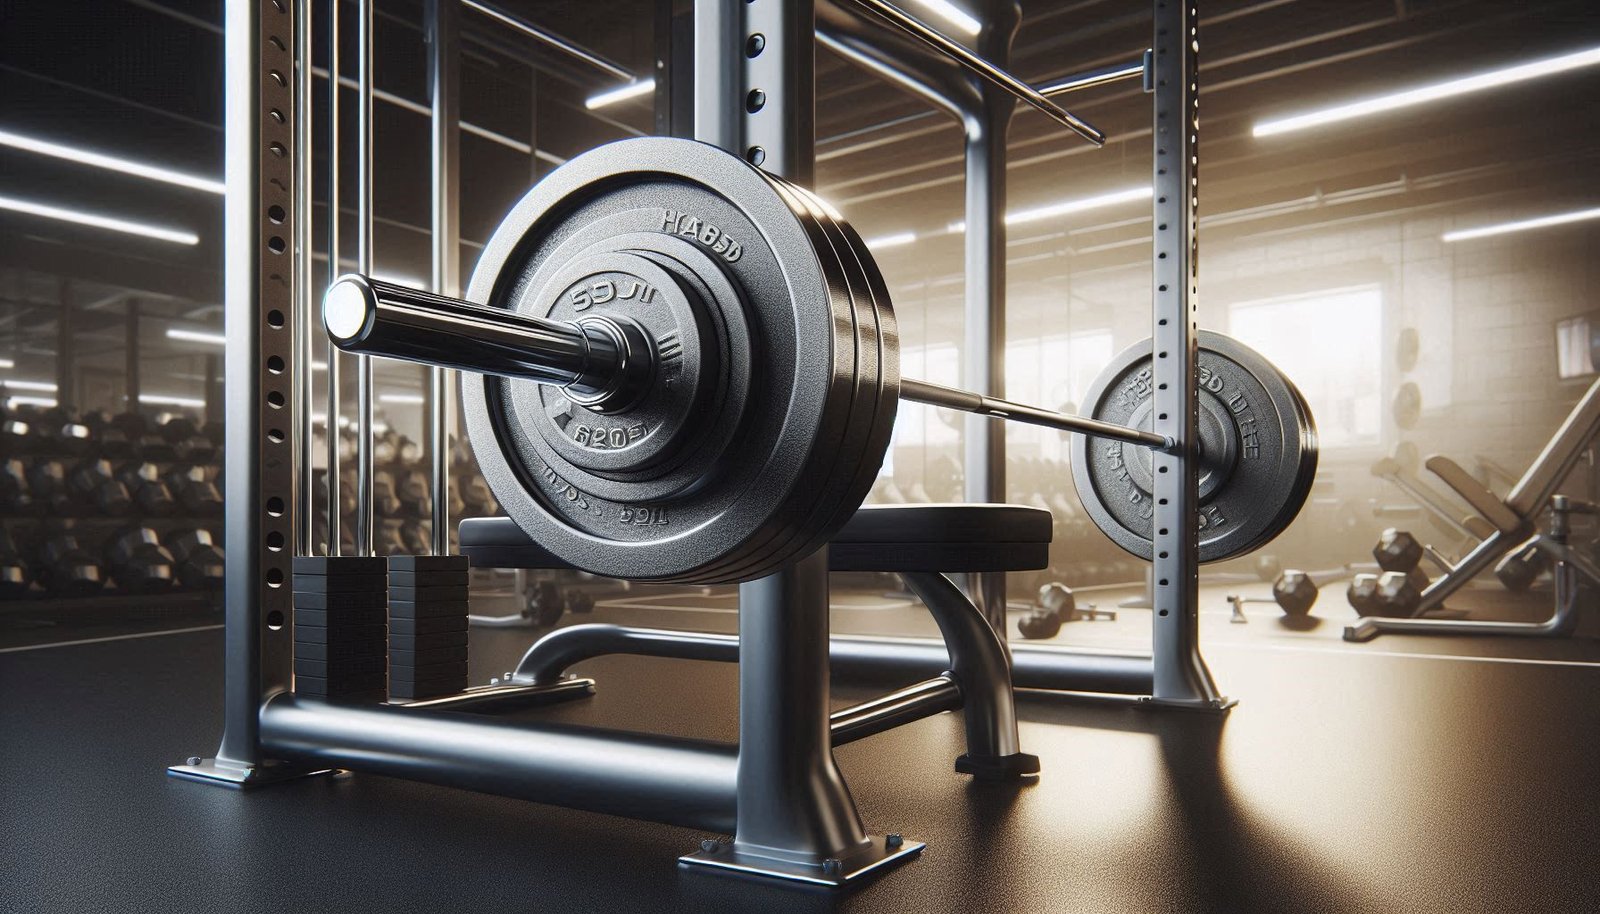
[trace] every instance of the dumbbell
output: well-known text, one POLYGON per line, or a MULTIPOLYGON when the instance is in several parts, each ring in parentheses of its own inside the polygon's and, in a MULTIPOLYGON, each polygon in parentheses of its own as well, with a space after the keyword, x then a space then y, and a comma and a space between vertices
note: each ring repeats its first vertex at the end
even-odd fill
POLYGON ((177 571, 174 557, 161 543, 155 531, 147 527, 137 527, 120 532, 108 545, 106 551, 107 563, 113 580, 119 589, 129 594, 147 594, 164 592, 171 589, 177 581, 177 571))
POLYGON ((392 474, 383 470, 375 470, 372 475, 373 512, 377 517, 392 517, 400 513, 400 502, 396 494, 395 480, 392 474))
POLYGON ((94 454, 100 457, 115 460, 124 460, 132 457, 137 450, 138 442, 129 436, 128 430, 111 416, 103 411, 95 411, 85 414, 82 421, 90 430, 94 454))
POLYGON ((527 616, 539 626, 554 626, 560 619, 566 608, 558 585, 553 580, 540 580, 534 583, 532 592, 528 599, 527 616))
POLYGON ((32 577, 26 563, 16 547, 10 531, 0 526, 0 600, 18 599, 27 596, 31 589, 32 577))
POLYGON ((1062 626, 1062 620, 1059 614, 1046 609, 1036 609, 1031 611, 1018 621, 1018 630, 1024 639, 1035 640, 1048 639, 1058 635, 1062 626))
POLYGON ((1549 564, 1548 556, 1536 546, 1529 544, 1505 556, 1494 568, 1495 576, 1507 590, 1514 592, 1522 592, 1529 589, 1549 564))
POLYGON ((1372 553, 1379 566, 1385 571, 1393 571, 1404 572, 1416 567, 1423 556, 1423 547, 1410 532, 1387 527, 1380 535, 1378 542, 1373 548, 1372 553))
POLYGON ((118 471, 117 477, 129 492, 135 511, 142 517, 166 517, 176 512, 177 504, 171 491, 163 479, 158 466, 153 462, 141 461, 124 464, 118 471))
POLYGON ((395 486, 394 491, 400 512, 410 517, 421 518, 431 515, 431 483, 427 473, 416 469, 397 469, 392 472, 395 486))
POLYGON ((212 439, 202 433, 198 423, 184 416, 167 416, 158 428, 159 434, 171 447, 175 459, 184 463, 203 463, 211 461, 216 455, 216 447, 212 439))
POLYGON ((1420 604, 1422 594, 1429 582, 1426 574, 1419 568, 1414 567, 1407 572, 1387 571, 1380 574, 1359 574, 1354 577, 1347 592, 1350 604, 1360 616, 1412 616, 1420 604))
POLYGON ((1294 569, 1285 569, 1275 578, 1272 589, 1273 600, 1283 611, 1286 616, 1298 618, 1308 616, 1318 596, 1318 585, 1311 575, 1306 572, 1294 569))
POLYGON ((191 589, 213 590, 223 585, 225 572, 225 557, 222 549, 209 530, 202 528, 191 528, 169 534, 163 542, 175 561, 179 582, 191 589))
POLYGON ((27 475, 27 467, 22 459, 14 457, 0 461, 0 512, 12 516, 31 514, 34 507, 27 475))
POLYGON ((111 462, 106 459, 89 459, 74 467, 67 480, 69 492, 79 506, 105 516, 118 517, 125 516, 131 512, 133 504, 129 490, 120 480, 111 462))
POLYGON ((1075 594, 1065 583, 1051 582, 1040 587, 1038 593, 1038 603, 1044 610, 1056 613, 1062 622, 1070 622, 1076 618, 1076 603, 1075 594))
POLYGON ((54 596, 67 597, 90 596, 102 590, 106 582, 104 568, 80 544, 76 536, 70 532, 62 532, 48 537, 40 548, 35 566, 35 578, 47 592, 54 596))
POLYGON ((178 505, 184 512, 197 515, 208 515, 222 512, 223 501, 220 491, 210 479, 205 467, 200 465, 179 465, 168 472, 164 479, 178 505))
POLYGON ((41 441, 40 436, 32 424, 22 417, 9 415, 0 420, 0 453, 8 455, 22 455, 36 452, 41 441))
POLYGON ((28 489, 35 510, 51 516, 63 516, 72 513, 72 499, 67 485, 65 464, 59 459, 36 456, 25 463, 25 472, 28 489))
POLYGON ((426 521, 412 520, 402 521, 401 531, 402 539, 406 546, 406 554, 415 555, 427 555, 432 551, 431 532, 431 523, 426 521))
POLYGON ((498 512, 498 504, 484 480, 476 473, 475 468, 470 468, 465 471, 468 475, 464 475, 461 487, 461 496, 463 503, 463 516, 479 517, 490 516, 498 512))

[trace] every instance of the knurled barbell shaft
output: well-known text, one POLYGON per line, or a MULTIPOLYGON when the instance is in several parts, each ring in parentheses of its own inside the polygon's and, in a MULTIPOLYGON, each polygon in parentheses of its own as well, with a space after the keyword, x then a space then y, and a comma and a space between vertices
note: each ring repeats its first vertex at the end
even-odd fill
POLYGON ((1173 448, 1173 442, 1161 435, 1124 426, 1044 409, 919 380, 902 378, 900 382, 900 395, 902 399, 998 419, 1015 421, 1164 450, 1173 448))
MULTIPOLYGON (((561 386, 580 403, 598 408, 613 401, 626 386, 624 378, 649 373, 640 365, 648 360, 647 344, 629 342, 629 336, 620 325, 600 317, 571 322, 537 318, 351 274, 339 278, 324 295, 324 324, 335 345, 343 350, 561 386)), ((1026 423, 1164 450, 1172 448, 1171 440, 1151 432, 1053 411, 904 377, 900 380, 900 398, 999 419, 1026 423)))

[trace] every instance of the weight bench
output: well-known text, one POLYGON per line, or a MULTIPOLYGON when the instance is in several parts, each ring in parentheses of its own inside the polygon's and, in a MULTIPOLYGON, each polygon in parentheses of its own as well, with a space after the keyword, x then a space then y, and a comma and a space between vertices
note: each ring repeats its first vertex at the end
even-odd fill
MULTIPOLYGON (((994 504, 865 505, 835 534, 827 547, 830 571, 897 572, 927 607, 944 637, 937 675, 872 702, 833 715, 832 734, 836 746, 945 710, 964 709, 967 752, 956 760, 956 770, 985 779, 1005 779, 1038 772, 1038 759, 1019 750, 1011 670, 1003 639, 947 574, 1036 570, 1047 567, 1053 525, 1048 511, 1025 506, 994 504)), ((509 685, 549 687, 563 683, 567 669, 582 661, 611 653, 728 662, 739 661, 739 636, 589 623, 565 627, 546 634, 531 646, 510 676, 509 685)), ((459 526, 460 551, 477 567, 567 569, 575 567, 539 546, 509 518, 464 519, 459 526)), ((914 674, 929 661, 928 652, 910 651, 903 662, 886 664, 885 675, 914 674)), ((830 655, 836 662, 854 647, 870 648, 885 639, 831 638, 830 655)), ((918 648, 927 639, 891 639, 918 648)))
MULTIPOLYGON (((1503 500, 1450 458, 1438 455, 1428 458, 1424 466, 1477 512, 1476 523, 1488 525, 1487 534, 1459 562, 1447 563, 1447 570, 1425 590, 1413 617, 1436 608, 1477 575, 1525 547, 1536 547, 1548 537, 1536 537, 1538 518, 1588 446, 1600 432, 1600 379, 1584 394, 1540 453, 1503 500)), ((1417 622, 1441 624, 1446 620, 1393 620, 1370 619, 1346 630, 1346 640, 1365 640, 1385 631, 1418 631, 1417 622), (1400 627, 1389 624, 1396 621, 1408 623, 1400 627)), ((1584 569, 1587 562, 1573 566, 1584 569)))

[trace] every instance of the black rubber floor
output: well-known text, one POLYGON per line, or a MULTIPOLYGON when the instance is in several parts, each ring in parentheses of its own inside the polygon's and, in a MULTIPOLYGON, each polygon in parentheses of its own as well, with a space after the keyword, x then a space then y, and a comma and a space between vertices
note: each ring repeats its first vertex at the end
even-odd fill
MULTIPOLYGON (((241 793, 165 778, 163 766, 213 749, 219 732, 220 632, 211 631, 0 653, 0 912, 461 912, 872 911, 923 912, 1188 911, 1600 911, 1600 658, 1591 639, 1550 644, 1562 659, 1511 660, 1399 640, 1345 649, 1327 638, 1286 642, 1258 619, 1210 651, 1213 670, 1240 705, 1228 716, 1155 711, 1048 696, 1023 700, 1024 745, 1043 757, 1044 777, 1026 788, 974 786, 950 769, 959 745, 959 721, 949 714, 841 748, 837 754, 869 828, 928 841, 924 856, 849 894, 831 895, 680 870, 674 861, 702 836, 689 831, 370 776, 326 777, 241 793)), ((562 718, 731 740, 737 719, 733 667, 614 657, 580 668, 601 681, 597 698, 550 712, 562 718)), ((504 629, 474 634, 474 678, 511 666, 531 633, 504 629)), ((728 629, 733 615, 603 607, 596 619, 728 629)), ((1080 622, 1068 634, 1117 631, 1080 622)), ((893 615, 859 610, 892 630, 893 615)), ((841 701, 864 696, 840 687, 841 701)))

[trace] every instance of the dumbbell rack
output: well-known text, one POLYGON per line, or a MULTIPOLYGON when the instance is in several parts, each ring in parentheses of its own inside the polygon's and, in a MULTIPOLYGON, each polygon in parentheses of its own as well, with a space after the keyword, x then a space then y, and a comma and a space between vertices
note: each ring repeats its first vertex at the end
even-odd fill
MULTIPOLYGON (((826 548, 773 576, 740 585, 740 741, 737 746, 526 722, 507 727, 451 711, 496 710, 561 700, 589 689, 588 681, 483 689, 407 707, 300 699, 291 692, 291 558, 308 547, 308 451, 302 428, 310 407, 309 0, 230 0, 226 5, 226 234, 227 547, 224 731, 215 755, 169 769, 179 777, 241 788, 346 767, 733 834, 733 843, 709 841, 684 861, 832 886, 918 852, 922 845, 896 836, 868 837, 832 759, 829 696, 830 653, 826 548)), ((1156 455, 1153 654, 1117 658, 1019 646, 1014 653, 1017 685, 1140 694, 1148 704, 1211 709, 1226 708, 1197 649, 1195 195, 1196 10, 1192 2, 1154 0, 1154 42, 1146 75, 1155 99, 1154 431, 1179 445, 1156 455)), ((696 137, 744 155, 760 148, 768 170, 807 184, 813 159, 812 66, 815 23, 811 0, 698 0, 696 7, 696 137), (759 114, 746 114, 742 86, 765 86, 769 101, 759 114), (762 33, 766 52, 747 57, 747 37, 762 33)), ((947 641, 900 647, 857 638, 860 666, 968 660, 979 671, 959 697, 932 680, 850 710, 862 733, 879 732, 963 700, 970 718, 986 722, 968 747, 1019 756, 1007 672, 993 629, 941 623, 947 641)), ((969 206, 984 216, 968 223, 969 263, 987 288, 982 324, 968 338, 981 389, 998 390, 1003 350, 993 319, 1003 267, 1003 109, 1038 95, 980 56, 961 63, 1004 91, 978 90, 991 131, 969 155, 969 206)), ((428 5, 434 125, 436 287, 450 292, 453 237, 454 181, 456 3, 433 0, 428 5)), ((371 0, 361 2, 360 261, 370 271, 371 0)), ((1000 434, 968 435, 985 454, 982 498, 1003 498, 1000 434)), ((370 449, 358 461, 358 488, 370 506, 370 449)), ((370 436, 370 384, 364 384, 359 427, 370 436)), ((877 0, 851 0, 879 17, 894 11, 877 0)), ((358 514, 359 550, 370 547, 370 524, 358 514)), ((834 642, 832 668, 850 667, 834 642)), ((435 537, 446 530, 436 499, 435 537)), ((956 606, 948 593, 927 602, 956 606)))

